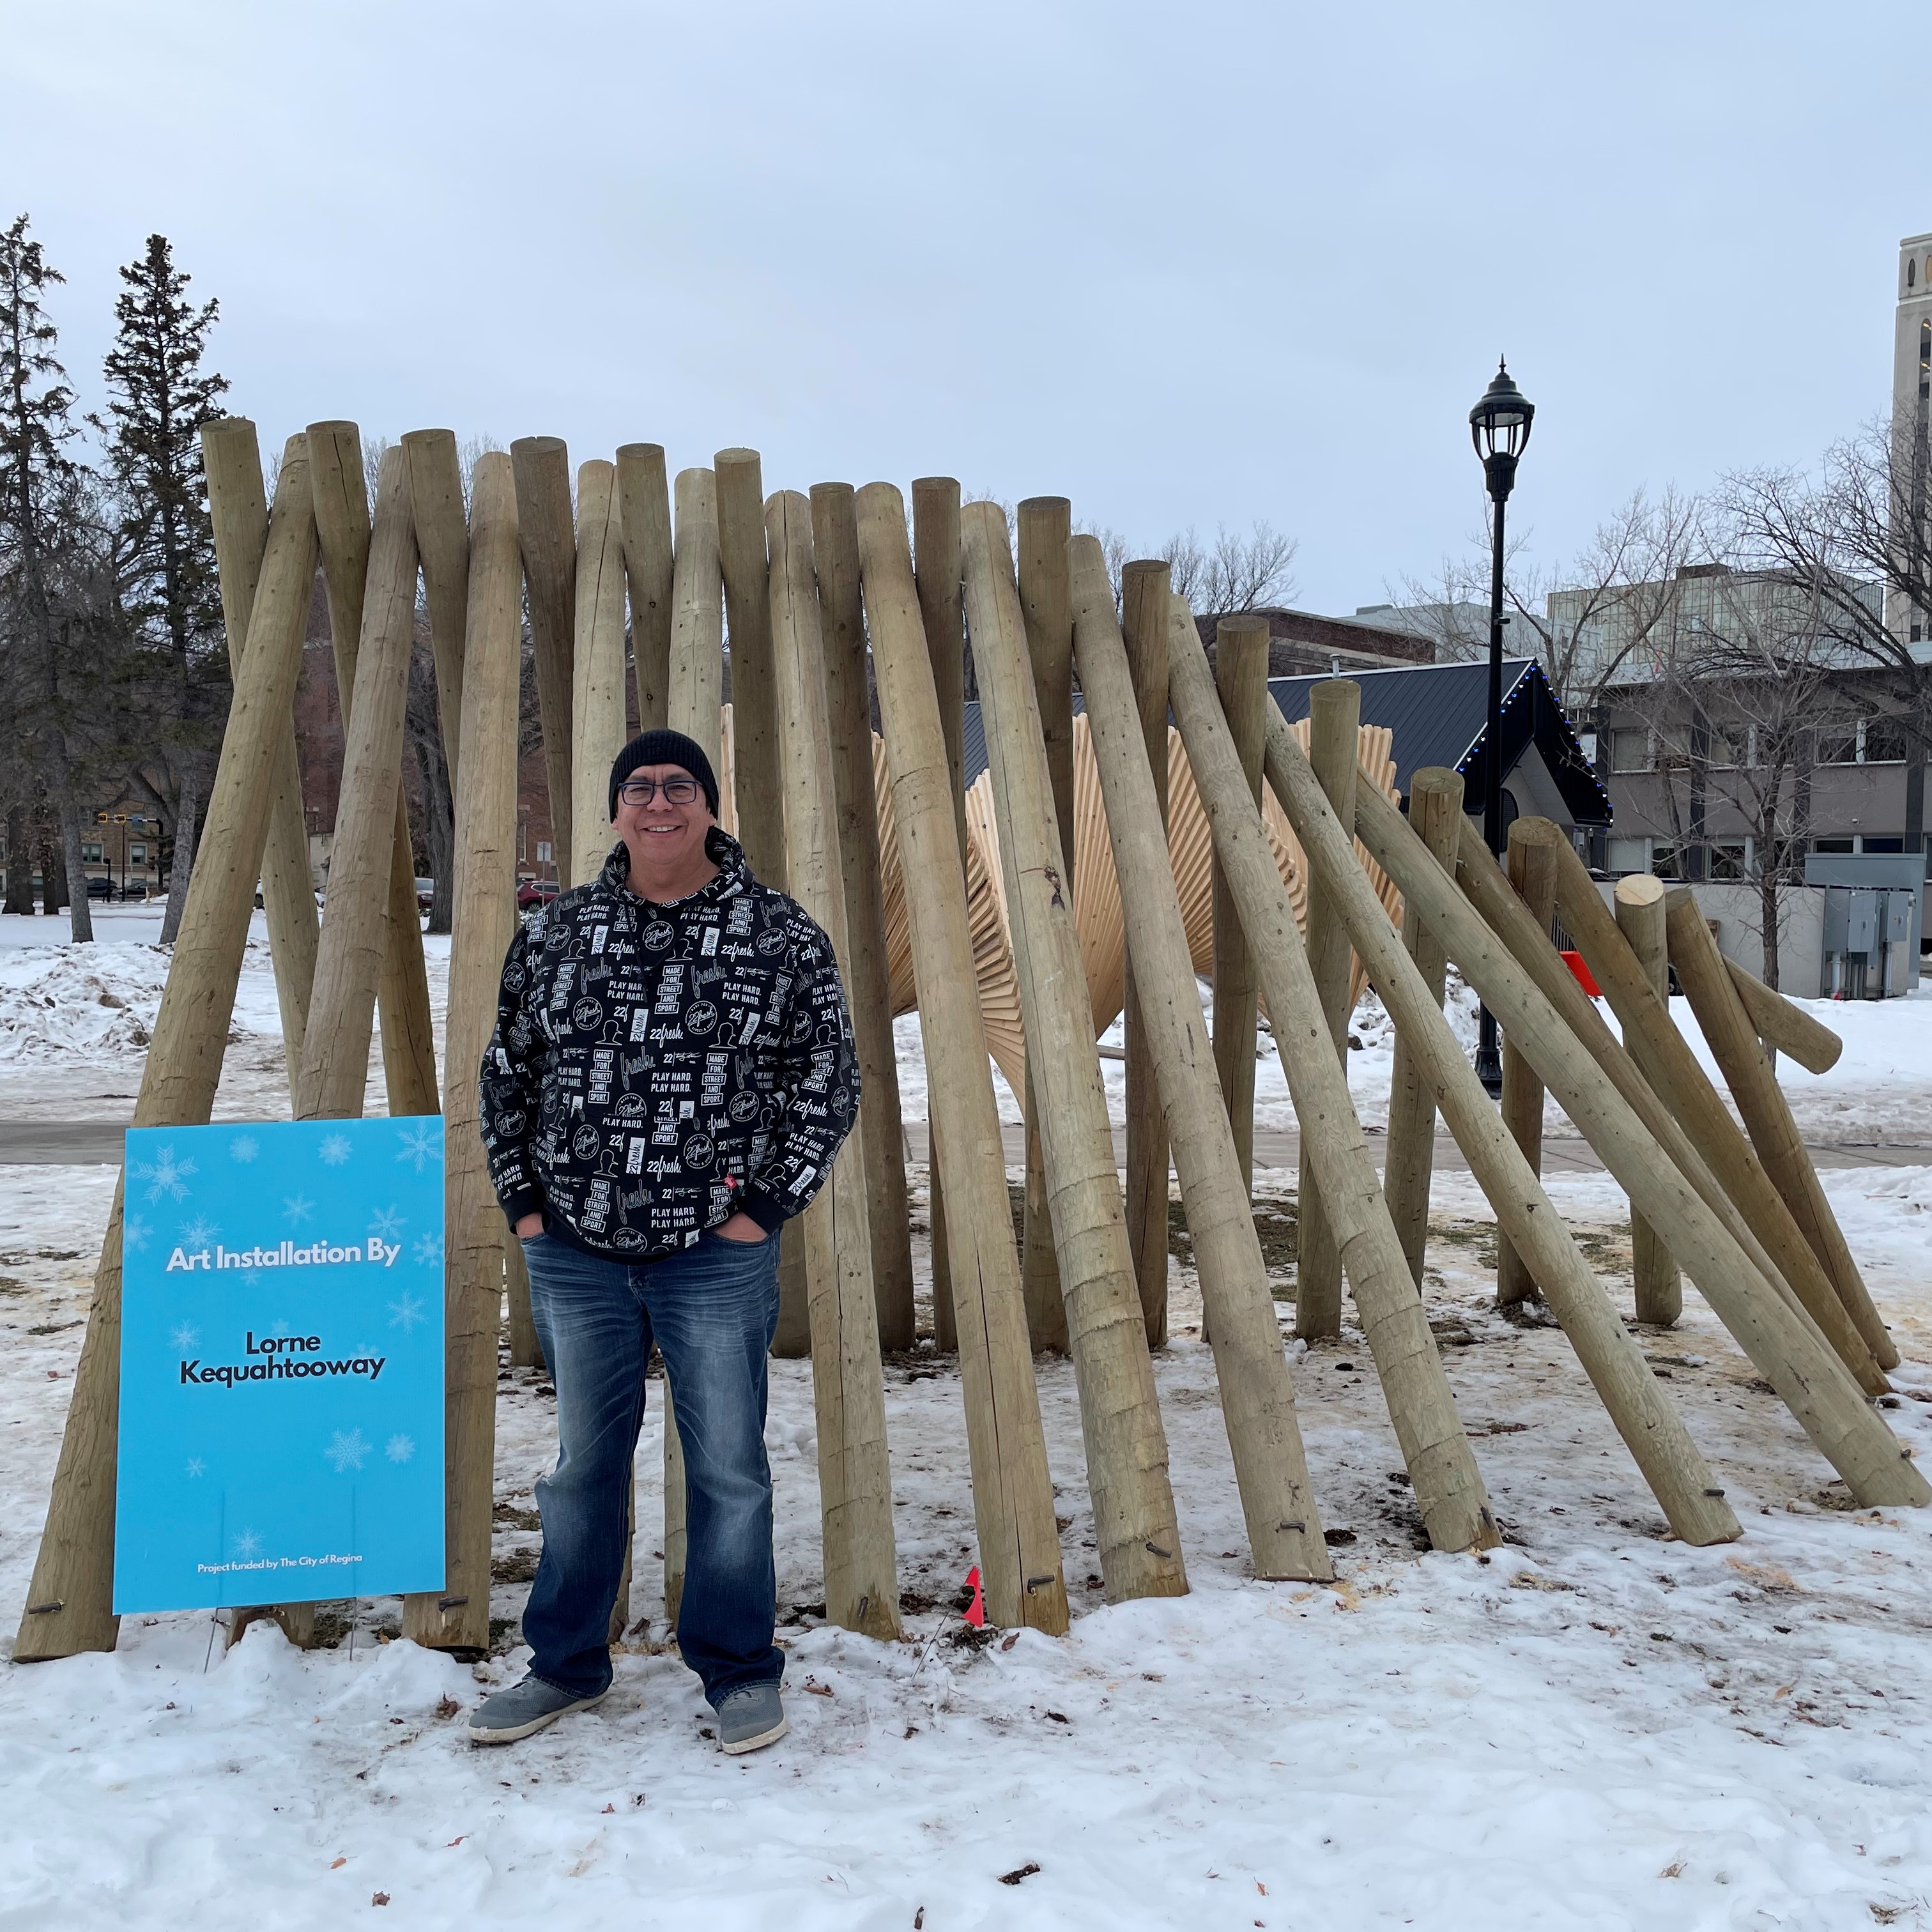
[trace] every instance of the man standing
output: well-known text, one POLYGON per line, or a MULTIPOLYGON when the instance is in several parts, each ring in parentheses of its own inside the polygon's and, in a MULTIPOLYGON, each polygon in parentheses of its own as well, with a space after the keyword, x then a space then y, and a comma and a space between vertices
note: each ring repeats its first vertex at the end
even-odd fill
POLYGON ((704 750, 683 734, 657 729, 633 739, 614 762, 609 787, 612 823, 620 838, 598 878, 554 901, 520 932, 506 958, 496 1028, 481 1070, 482 1136, 500 1202, 524 1247, 536 1328, 557 1394, 558 1465, 536 1485, 544 1546, 522 1623, 533 1654, 530 1676, 478 1706, 469 1725, 473 1743, 508 1743, 602 1699, 612 1679, 608 1629, 626 1552, 632 1467, 653 1340, 663 1355, 686 1467, 688 1557, 677 1631, 682 1657, 701 1677, 725 1752, 752 1751, 783 1736, 769 1467, 764 1447, 767 1352, 778 1316, 777 1232, 823 1185, 857 1110, 859 1081, 852 1030, 830 940, 792 899, 760 884, 716 819, 718 784, 704 750))

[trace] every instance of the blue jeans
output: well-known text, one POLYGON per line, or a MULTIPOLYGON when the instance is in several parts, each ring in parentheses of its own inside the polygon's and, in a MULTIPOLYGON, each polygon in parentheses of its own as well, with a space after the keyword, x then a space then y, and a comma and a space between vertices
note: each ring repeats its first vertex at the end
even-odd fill
POLYGON ((623 1564, 634 1451, 645 1409, 646 1369, 654 1339, 664 1359, 684 1458, 687 1490, 687 1564, 676 1631, 683 1660, 698 1673, 712 1706, 735 1688, 781 1678, 784 1658, 772 1642, 776 1606, 771 1475, 764 1447, 768 1352, 778 1316, 778 1237, 743 1244, 708 1233, 692 1248, 638 1266, 595 1257, 546 1234, 524 1240, 535 1324, 556 1390, 560 1454, 555 1470, 535 1485, 544 1538, 540 1563, 522 1620, 536 1676, 574 1695, 598 1695, 612 1680, 608 1628, 623 1564))

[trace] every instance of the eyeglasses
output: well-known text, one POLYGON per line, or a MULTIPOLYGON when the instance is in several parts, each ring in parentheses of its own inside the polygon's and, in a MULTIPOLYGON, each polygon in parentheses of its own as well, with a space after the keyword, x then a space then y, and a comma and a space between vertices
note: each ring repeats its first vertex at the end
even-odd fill
POLYGON ((661 792, 666 803, 674 806, 687 806, 698 797, 700 788, 696 781, 687 777, 677 777, 660 782, 646 778, 632 778, 620 787, 619 796, 624 803, 634 806, 648 806, 661 792))

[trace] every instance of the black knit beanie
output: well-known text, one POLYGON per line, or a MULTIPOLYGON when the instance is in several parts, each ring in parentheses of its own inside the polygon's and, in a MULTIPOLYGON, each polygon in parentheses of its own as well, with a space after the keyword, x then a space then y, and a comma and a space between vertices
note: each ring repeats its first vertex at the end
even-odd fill
POLYGON ((619 788, 633 772, 646 766, 672 765, 681 767, 699 783, 714 819, 718 813, 719 801, 718 783, 710 763, 702 748, 688 736, 665 728, 657 728, 640 734, 627 744, 614 762, 609 782, 609 808, 610 819, 615 822, 619 788))

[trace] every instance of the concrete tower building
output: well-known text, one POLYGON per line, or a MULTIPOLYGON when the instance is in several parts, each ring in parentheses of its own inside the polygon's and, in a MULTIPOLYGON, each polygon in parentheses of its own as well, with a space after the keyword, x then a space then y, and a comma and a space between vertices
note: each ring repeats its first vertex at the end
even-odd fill
MULTIPOLYGON (((1932 470, 1932 233, 1902 239, 1898 262, 1892 428, 1897 453, 1910 457, 1910 502, 1905 508, 1922 542, 1932 504, 1928 500, 1928 470, 1932 470)), ((1932 612, 1916 607, 1907 596, 1894 590, 1886 596, 1886 625, 1894 637, 1917 646, 1932 639, 1932 612)))

